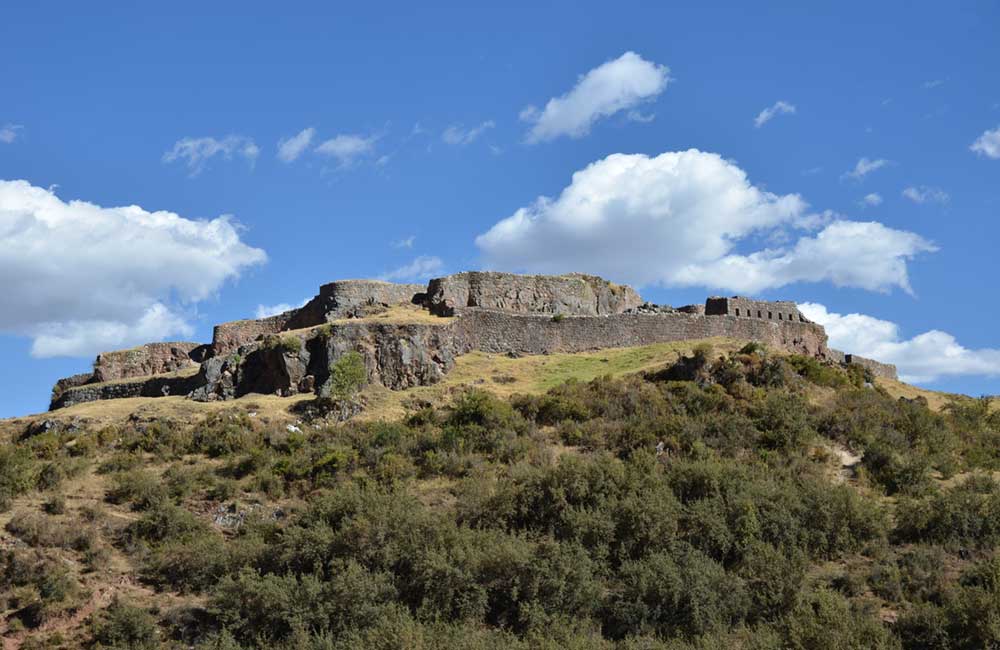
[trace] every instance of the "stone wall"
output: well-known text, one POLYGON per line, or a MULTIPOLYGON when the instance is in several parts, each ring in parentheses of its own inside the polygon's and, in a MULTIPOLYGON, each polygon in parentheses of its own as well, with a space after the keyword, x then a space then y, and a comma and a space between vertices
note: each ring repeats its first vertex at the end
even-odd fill
POLYGON ((851 354, 845 354, 845 363, 850 364, 859 365, 865 368, 875 377, 897 380, 898 378, 896 365, 883 363, 857 355, 851 354))
POLYGON ((760 320, 745 318, 678 313, 646 314, 639 313, 617 314, 600 317, 568 316, 560 318, 534 314, 515 314, 498 310, 466 309, 460 311, 455 326, 461 349, 502 353, 511 351, 523 354, 542 354, 556 352, 576 352, 613 347, 626 347, 673 341, 719 337, 758 341, 770 346, 793 352, 823 357, 826 351, 827 337, 822 327, 811 323, 760 320))
POLYGON ((639 294, 629 286, 613 284, 601 278, 579 274, 552 276, 519 275, 493 272, 467 272, 431 280, 427 288, 426 304, 431 313, 448 316, 463 307, 478 307, 522 313, 539 313, 585 315, 601 315, 619 313, 644 304, 639 294))
POLYGON ((319 294, 303 307, 264 319, 229 322, 216 326, 211 347, 190 343, 163 343, 99 355, 92 373, 59 380, 53 390, 52 409, 97 399, 185 394, 200 400, 229 399, 250 393, 283 394, 319 390, 329 375, 330 363, 352 349, 363 354, 370 382, 398 390, 437 382, 451 369, 457 356, 475 350, 496 353, 539 354, 583 351, 720 337, 761 342, 771 347, 841 363, 861 364, 876 376, 896 378, 895 367, 829 349, 824 328, 805 319, 794 303, 757 301, 741 297, 708 299, 705 304, 676 308, 645 304, 632 288, 587 275, 527 276, 487 272, 468 272, 432 280, 427 287, 354 279, 322 285, 319 294), (422 304, 433 314, 457 318, 404 323, 357 318, 391 306, 411 302, 422 304), (275 335, 292 330, 302 343, 297 350, 286 348, 275 335), (199 364, 198 375, 168 376, 172 372, 199 364))
POLYGON ((706 300, 705 315, 726 315, 738 317, 765 320, 804 322, 810 322, 799 311, 796 304, 790 301, 759 301, 743 297, 736 296, 731 298, 719 297, 711 297, 706 300))
POLYGON ((61 408, 92 401, 136 397, 161 397, 167 395, 186 395, 197 386, 197 375, 178 377, 164 376, 89 384, 67 389, 54 397, 50 405, 50 410, 61 408))
POLYGON ((151 343, 132 349, 102 353, 95 359, 92 383, 98 383, 168 373, 197 364, 191 354, 202 348, 202 344, 189 342, 168 342, 166 343, 151 343))
POLYGON ((211 350, 211 356, 220 356, 234 352, 241 346, 249 343, 269 334, 276 334, 286 329, 287 324, 295 315, 297 310, 293 310, 262 319, 233 321, 214 326, 211 350))
POLYGON ((412 303, 415 295, 423 293, 426 289, 425 285, 413 284, 399 284, 376 280, 343 280, 321 286, 319 294, 297 311, 287 324, 286 329, 297 329, 311 327, 342 318, 363 315, 365 308, 382 306, 386 307, 412 303))

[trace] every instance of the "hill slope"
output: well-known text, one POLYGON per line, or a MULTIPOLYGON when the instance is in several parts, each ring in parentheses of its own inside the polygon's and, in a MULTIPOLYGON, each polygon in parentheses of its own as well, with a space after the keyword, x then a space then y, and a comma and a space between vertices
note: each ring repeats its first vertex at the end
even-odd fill
POLYGON ((368 408, 348 423, 307 419, 311 398, 246 397, 232 402, 199 404, 178 398, 122 400, 78 405, 57 413, 5 422, 0 457, 0 603, 5 647, 148 647, 427 648, 982 647, 998 642, 994 628, 974 623, 1000 616, 997 559, 1000 487, 990 476, 1000 465, 1000 421, 987 402, 928 395, 926 404, 897 382, 866 387, 862 369, 826 365, 807 357, 771 354, 731 341, 714 341, 518 359, 478 353, 464 356, 443 383, 400 392, 369 387, 359 398, 368 408))

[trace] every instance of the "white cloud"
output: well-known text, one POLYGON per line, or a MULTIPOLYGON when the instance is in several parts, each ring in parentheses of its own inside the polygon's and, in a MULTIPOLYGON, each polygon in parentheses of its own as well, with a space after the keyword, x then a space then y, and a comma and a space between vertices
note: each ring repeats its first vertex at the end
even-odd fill
POLYGON ((871 160, 865 157, 861 157, 857 162, 854 169, 845 173, 842 177, 856 180, 860 180, 872 172, 877 170, 889 164, 889 160, 881 159, 871 160))
POLYGON ((653 99, 663 92, 670 80, 668 67, 645 60, 635 52, 627 52, 618 58, 596 67, 580 77, 574 88, 564 95, 550 99, 542 110, 530 105, 521 111, 520 119, 534 124, 525 138, 528 143, 544 142, 562 136, 577 138, 587 135, 595 122, 623 110, 628 110, 653 99))
POLYGON ((759 128, 777 116, 783 114, 795 114, 797 110, 795 106, 787 102, 778 100, 774 105, 761 111, 754 120, 755 127, 759 128))
POLYGON ((273 305, 258 305, 255 311, 255 318, 261 319, 280 314, 294 309, 301 308, 311 299, 307 298, 297 304, 281 303, 273 305))
POLYGON ((631 121, 642 123, 650 123, 654 121, 656 117, 655 114, 644 114, 637 110, 632 110, 627 113, 627 118, 631 121))
POLYGON ((379 276, 381 280, 394 281, 425 280, 437 275, 441 274, 444 268, 444 264, 442 260, 435 256, 419 256, 407 264, 379 276))
POLYGON ((877 206, 883 203, 883 199, 881 195, 877 193, 868 193, 862 200, 863 204, 870 206, 877 206))
POLYGON ((951 199, 946 192, 938 188, 924 186, 916 187, 911 186, 906 188, 902 192, 902 196, 916 203, 921 203, 933 202, 945 204, 951 199))
POLYGON ((896 286, 909 291, 906 261, 917 253, 935 248, 916 234, 890 229, 880 224, 847 221, 827 213, 810 213, 804 200, 796 194, 778 195, 755 188, 740 168, 716 154, 690 150, 656 156, 613 154, 575 173, 571 183, 557 198, 540 197, 475 239, 489 266, 542 273, 585 271, 638 285, 704 286, 750 293, 798 282, 828 281, 835 284, 884 291, 896 286), (759 240, 778 240, 790 228, 824 228, 813 237, 802 237, 789 248, 767 249, 744 255, 734 253, 738 245, 748 246, 759 240))
POLYGON ((205 169, 209 160, 219 155, 230 161, 234 156, 244 157, 253 166, 259 153, 259 149, 252 139, 238 135, 229 135, 221 139, 210 137, 194 138, 186 137, 176 142, 171 150, 164 153, 162 160, 168 164, 181 159, 188 167, 191 176, 197 176, 205 169))
POLYGON ((97 352, 124 348, 143 343, 163 340, 173 337, 187 338, 193 336, 193 327, 177 314, 161 303, 157 302, 149 306, 135 322, 124 322, 99 319, 42 324, 37 328, 31 347, 31 354, 36 357, 79 356, 91 355, 97 352))
POLYGON ((1000 349, 968 349, 959 344, 951 334, 937 330, 932 330, 908 339, 901 339, 898 324, 857 313, 844 315, 830 312, 822 304, 806 303, 798 306, 805 316, 825 327, 832 347, 851 353, 897 365, 902 380, 913 383, 930 382, 942 377, 967 375, 1000 376, 1000 349))
POLYGON ((8 123, 0 127, 0 142, 7 144, 13 143, 20 135, 24 127, 21 125, 8 123))
POLYGON ((932 89, 940 86, 944 84, 946 80, 940 79, 935 79, 933 80, 926 81, 921 85, 925 89, 932 89))
POLYGON ((214 296, 227 280, 238 278, 246 267, 266 261, 265 252, 242 243, 237 225, 225 216, 208 221, 187 219, 167 211, 149 212, 136 205, 107 208, 82 201, 63 202, 51 190, 33 186, 25 181, 0 181, 0 277, 4 278, 3 308, 0 312, 0 331, 34 338, 32 353, 37 356, 84 355, 177 335, 189 336, 191 329, 181 312, 198 302, 214 296))
POLYGON ((412 234, 411 236, 398 240, 391 242, 391 246, 394 248, 405 249, 412 249, 415 242, 416 236, 412 234))
POLYGON ((360 158, 373 153, 377 136, 365 136, 354 134, 340 134, 321 143, 315 150, 319 154, 333 158, 338 161, 340 168, 346 168, 351 166, 360 158))
POLYGON ((280 139, 277 146, 278 150, 277 157, 282 161, 288 163, 292 162, 301 156, 301 155, 310 145, 315 134, 315 128, 310 127, 303 130, 294 136, 280 139))
POLYGON ((976 139, 976 141, 970 146, 970 150, 976 153, 992 159, 1000 159, 1000 125, 995 129, 986 131, 976 139))
POLYGON ((466 129, 461 125, 452 125, 446 128, 442 135, 442 140, 446 143, 452 145, 467 145, 472 143, 487 130, 496 127, 493 120, 488 120, 475 127, 466 129))

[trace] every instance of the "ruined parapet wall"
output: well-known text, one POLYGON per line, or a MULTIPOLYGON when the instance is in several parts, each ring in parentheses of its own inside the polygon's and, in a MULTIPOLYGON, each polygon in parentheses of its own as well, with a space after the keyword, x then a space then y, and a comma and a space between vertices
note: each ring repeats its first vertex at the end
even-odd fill
POLYGON ((214 326, 211 350, 211 356, 225 355, 235 351, 240 347, 268 334, 276 334, 286 329, 288 323, 296 313, 296 309, 263 319, 233 321, 214 326))
POLYGON ((344 280, 321 285, 319 294, 297 311, 287 324, 286 329, 297 329, 311 327, 342 318, 364 315, 365 309, 372 307, 387 307, 412 303, 415 295, 424 293, 427 287, 417 284, 400 284, 376 280, 344 280))
POLYGON ((853 354, 845 354, 844 363, 852 365, 857 365, 861 366, 870 372, 872 376, 882 378, 898 380, 898 374, 896 366, 892 364, 887 364, 853 354))
POLYGON ((598 277, 579 274, 552 276, 519 275, 493 272, 467 272, 431 280, 427 288, 426 304, 431 313, 445 316, 452 315, 457 308, 476 307, 520 313, 541 313, 575 315, 602 315, 620 313, 644 304, 639 294, 629 286, 614 284, 598 277))
POLYGON ((656 343, 718 337, 757 341, 773 347, 797 353, 823 357, 826 351, 827 337, 822 327, 811 323, 759 320, 746 318, 709 316, 681 313, 646 314, 640 313, 615 314, 604 317, 569 316, 559 319, 537 314, 516 314, 497 310, 465 309, 460 312, 455 327, 462 349, 501 353, 542 354, 558 352, 570 353, 605 348, 640 346, 656 343))
POLYGON ((160 397, 168 395, 186 395, 197 386, 197 375, 176 376, 162 375, 154 377, 134 378, 109 382, 87 384, 69 388, 57 395, 53 395, 50 410, 67 407, 82 403, 100 400, 128 398, 133 397, 160 397))
POLYGON ((164 343, 151 343, 131 349, 102 353, 96 357, 91 384, 173 372, 196 364, 200 359, 192 358, 197 356, 196 352, 202 348, 202 344, 190 342, 168 342, 164 343))
POLYGON ((78 387, 87 384, 93 380, 93 372, 88 373, 83 373, 60 379, 54 384, 51 395, 50 402, 55 403, 62 394, 69 389, 78 387))
POLYGON ((337 319, 364 315, 367 308, 387 307, 412 303, 416 294, 421 294, 426 290, 422 284, 398 284, 376 280, 346 280, 334 282, 321 286, 319 294, 302 307, 263 319, 233 321, 216 326, 213 332, 212 357, 235 352, 239 347, 253 342, 265 336, 285 331, 314 327, 337 319))
POLYGON ((810 322, 800 313, 796 304, 790 301, 760 301, 742 297, 737 296, 733 297, 711 297, 706 300, 705 315, 727 315, 736 317, 763 320, 768 320, 802 322, 806 323, 810 322))

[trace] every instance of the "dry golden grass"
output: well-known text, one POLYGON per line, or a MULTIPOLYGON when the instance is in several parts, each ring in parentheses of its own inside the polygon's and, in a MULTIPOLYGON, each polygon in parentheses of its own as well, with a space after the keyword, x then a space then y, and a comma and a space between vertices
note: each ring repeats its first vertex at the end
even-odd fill
POLYGON ((416 305, 395 305, 383 312, 360 319, 345 318, 333 321, 334 324, 357 322, 368 322, 398 324, 409 324, 416 323, 436 325, 444 325, 449 323, 454 319, 450 317, 441 317, 433 315, 425 309, 416 305))
POLYGON ((732 339, 714 338, 715 339, 682 341, 627 348, 610 348, 592 352, 539 355, 514 358, 503 355, 474 352, 458 358, 454 367, 441 382, 432 386, 422 386, 403 391, 391 391, 381 387, 371 386, 364 393, 366 407, 360 419, 391 419, 404 415, 408 407, 419 403, 442 404, 457 392, 469 388, 485 389, 503 398, 519 393, 540 393, 571 379, 586 381, 605 375, 617 376, 656 368, 674 362, 681 354, 690 354, 697 345, 708 343, 718 355, 739 349, 743 344, 732 339))
MULTIPOLYGON (((908 399, 913 399, 917 397, 923 397, 927 400, 929 408, 934 411, 939 411, 952 400, 959 399, 971 399, 966 396, 933 391, 921 388, 890 379, 882 378, 876 378, 876 384, 888 392, 890 396, 898 399, 904 397, 908 399)), ((999 405, 994 404, 994 409, 999 405)))
MULTIPOLYGON (((365 420, 398 418, 421 403, 440 404, 447 403, 455 393, 471 387, 486 389, 504 398, 517 393, 540 393, 571 379, 587 381, 603 375, 617 376, 647 370, 668 364, 702 344, 709 343, 718 355, 739 349, 744 342, 728 339, 717 339, 683 341, 628 348, 613 348, 574 354, 565 353, 511 358, 504 355, 475 352, 459 357, 454 367, 439 384, 400 391, 392 391, 380 386, 370 386, 361 394, 366 408, 359 418, 365 420)), ((45 418, 65 420, 84 420, 97 427, 120 423, 134 415, 143 419, 166 418, 181 422, 195 422, 208 414, 235 407, 242 407, 257 412, 261 418, 278 422, 297 419, 290 409, 297 404, 312 399, 311 394, 287 398, 253 394, 232 401, 218 402, 194 402, 181 396, 154 398, 132 398, 84 403, 50 413, 0 421, 0 429, 22 430, 29 421, 45 418)), ((879 379, 878 383, 894 397, 925 397, 932 409, 939 410, 952 399, 958 396, 926 390, 893 380, 879 379)), ((390 323, 421 322, 446 323, 449 319, 431 316, 417 306, 398 306, 369 319, 390 323)), ((817 388, 809 396, 815 403, 823 403, 831 398, 833 391, 817 388)))

